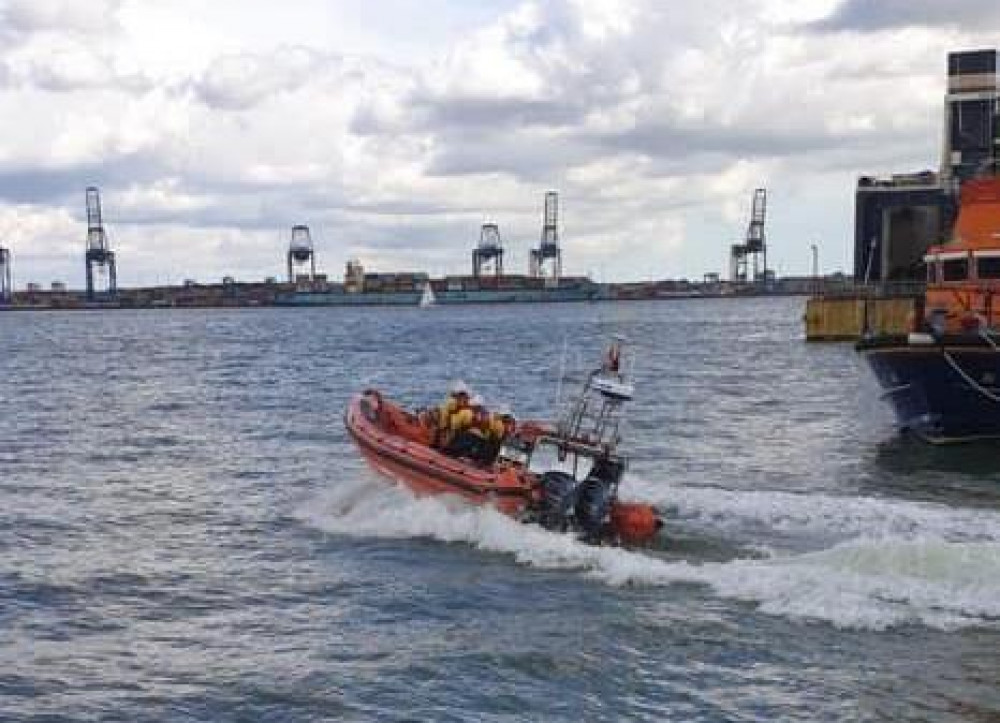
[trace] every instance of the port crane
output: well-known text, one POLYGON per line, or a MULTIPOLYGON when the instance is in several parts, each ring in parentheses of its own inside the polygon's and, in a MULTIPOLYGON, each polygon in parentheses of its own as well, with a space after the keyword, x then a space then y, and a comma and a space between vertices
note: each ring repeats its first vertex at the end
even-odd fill
POLYGON ((766 283, 767 277, 766 242, 765 226, 766 216, 766 188, 756 188, 752 198, 750 221, 744 241, 731 247, 731 269, 730 278, 733 283, 743 284, 766 283))
POLYGON ((537 278, 543 277, 552 279, 557 283, 561 276, 562 268, 562 262, 561 249, 559 245, 558 222, 558 192, 550 191, 545 194, 543 216, 543 224, 539 246, 530 252, 530 276, 537 278))
POLYGON ((478 278, 483 275, 484 271, 492 269, 494 276, 499 277, 503 275, 503 259, 504 251, 497 223, 484 223, 481 228, 480 238, 477 246, 473 251, 472 260, 474 277, 478 278))
POLYGON ((300 224, 293 226, 287 256, 288 283, 295 283, 298 277, 307 275, 310 282, 314 282, 316 275, 316 266, 315 251, 309 226, 300 224), (300 273, 308 262, 308 274, 300 273))
POLYGON ((87 247, 85 256, 86 270, 86 293, 88 301, 96 301, 99 291, 95 286, 95 269, 99 276, 106 279, 106 283, 101 285, 105 288, 99 293, 113 298, 117 293, 116 256, 111 249, 103 223, 99 188, 91 186, 86 189, 87 235, 87 247))

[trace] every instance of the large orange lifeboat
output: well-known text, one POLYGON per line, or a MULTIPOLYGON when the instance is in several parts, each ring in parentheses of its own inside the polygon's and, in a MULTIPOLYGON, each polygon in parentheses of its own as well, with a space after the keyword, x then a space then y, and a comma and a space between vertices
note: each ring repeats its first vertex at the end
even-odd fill
POLYGON ((930 247, 924 259, 927 269, 927 287, 914 316, 914 328, 908 335, 866 334, 857 345, 883 389, 883 397, 893 405, 899 427, 933 443, 1000 437, 1000 307, 997 303, 1000 292, 1000 179, 994 174, 964 182, 961 188, 958 215, 950 241, 930 247))
POLYGON ((952 238, 949 242, 931 247, 924 258, 927 270, 927 285, 925 300, 927 324, 938 333, 962 334, 983 329, 995 330, 1000 317, 997 298, 1000 293, 1000 177, 986 177, 966 181, 961 188, 960 207, 952 238))
POLYGON ((364 457, 374 469, 420 495, 453 494, 475 504, 487 505, 525 522, 537 523, 552 530, 576 532, 586 542, 637 545, 649 544, 663 525, 657 510, 652 505, 619 501, 617 491, 628 462, 617 450, 621 406, 631 398, 632 386, 618 373, 617 346, 613 352, 614 370, 606 363, 590 374, 582 392, 569 406, 565 416, 554 426, 529 422, 521 423, 516 434, 504 440, 495 461, 489 464, 454 456, 432 445, 433 432, 424 415, 412 413, 372 388, 353 397, 345 414, 345 425, 364 457))

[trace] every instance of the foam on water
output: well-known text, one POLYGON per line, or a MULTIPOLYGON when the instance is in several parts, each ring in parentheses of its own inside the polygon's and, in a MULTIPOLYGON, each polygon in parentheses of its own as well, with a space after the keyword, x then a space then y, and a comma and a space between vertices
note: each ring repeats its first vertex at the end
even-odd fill
POLYGON ((824 620, 841 627, 881 630, 901 624, 922 624, 941 629, 993 625, 1000 621, 1000 543, 956 543, 932 538, 894 542, 883 538, 845 543, 823 551, 761 561, 739 561, 719 565, 707 582, 722 595, 759 603, 761 611, 797 618, 824 620))
POLYGON ((847 539, 859 537, 891 537, 910 538, 932 535, 956 542, 1000 542, 1000 514, 986 510, 953 508, 931 503, 902 500, 771 491, 736 491, 710 487, 691 487, 667 485, 629 479, 623 489, 623 493, 671 509, 677 519, 716 531, 723 531, 763 526, 783 533, 847 539))
POLYGON ((942 629, 1000 624, 1000 532, 985 529, 989 517, 995 527, 1000 517, 913 503, 847 498, 841 499, 766 493, 740 493, 716 490, 717 504, 709 504, 710 490, 685 490, 699 514, 736 507, 753 519, 795 520, 795 524, 858 530, 859 536, 816 552, 772 554, 766 559, 698 563, 660 559, 646 552, 584 545, 568 535, 559 535, 517 522, 493 510, 467 506, 456 500, 442 497, 416 499, 404 490, 363 479, 338 483, 328 497, 302 512, 307 522, 330 533, 347 536, 397 538, 428 538, 451 543, 466 543, 484 551, 511 555, 517 563, 545 569, 577 570, 591 578, 612 585, 668 585, 685 583, 705 585, 724 597, 755 603, 762 612, 796 619, 825 621, 841 627, 880 630, 903 624, 921 624, 942 629), (777 512, 777 501, 791 505, 784 513, 777 512), (964 528, 972 521, 975 529, 964 528))

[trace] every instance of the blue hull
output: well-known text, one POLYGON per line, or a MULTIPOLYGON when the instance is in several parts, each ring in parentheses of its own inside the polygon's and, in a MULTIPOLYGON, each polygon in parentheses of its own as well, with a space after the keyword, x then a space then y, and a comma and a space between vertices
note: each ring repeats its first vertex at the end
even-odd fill
MULTIPOLYGON (((444 290, 435 293, 437 305, 471 304, 576 302, 597 300, 600 287, 593 285, 545 289, 444 290)), ((354 294, 314 292, 294 292, 277 296, 276 304, 280 306, 417 306, 422 296, 421 292, 367 292, 354 294)))
POLYGON ((293 292, 286 294, 279 294, 274 303, 279 306, 418 306, 421 296, 420 292, 376 292, 349 294, 343 293, 305 292, 293 292))
POLYGON ((905 341, 898 343, 859 343, 858 349, 874 372, 883 391, 883 398, 891 404, 901 428, 911 431, 933 443, 1000 437, 1000 352, 979 338, 965 343, 949 343, 930 345, 909 345, 905 341))

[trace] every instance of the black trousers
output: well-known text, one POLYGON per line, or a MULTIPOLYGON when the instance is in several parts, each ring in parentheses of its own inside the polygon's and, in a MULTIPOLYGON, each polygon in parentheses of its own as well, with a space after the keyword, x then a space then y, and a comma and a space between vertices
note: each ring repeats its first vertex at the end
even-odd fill
POLYGON ((464 457, 474 459, 478 461, 483 461, 486 454, 486 441, 482 436, 469 431, 465 431, 457 434, 447 448, 447 452, 458 457, 464 457))

